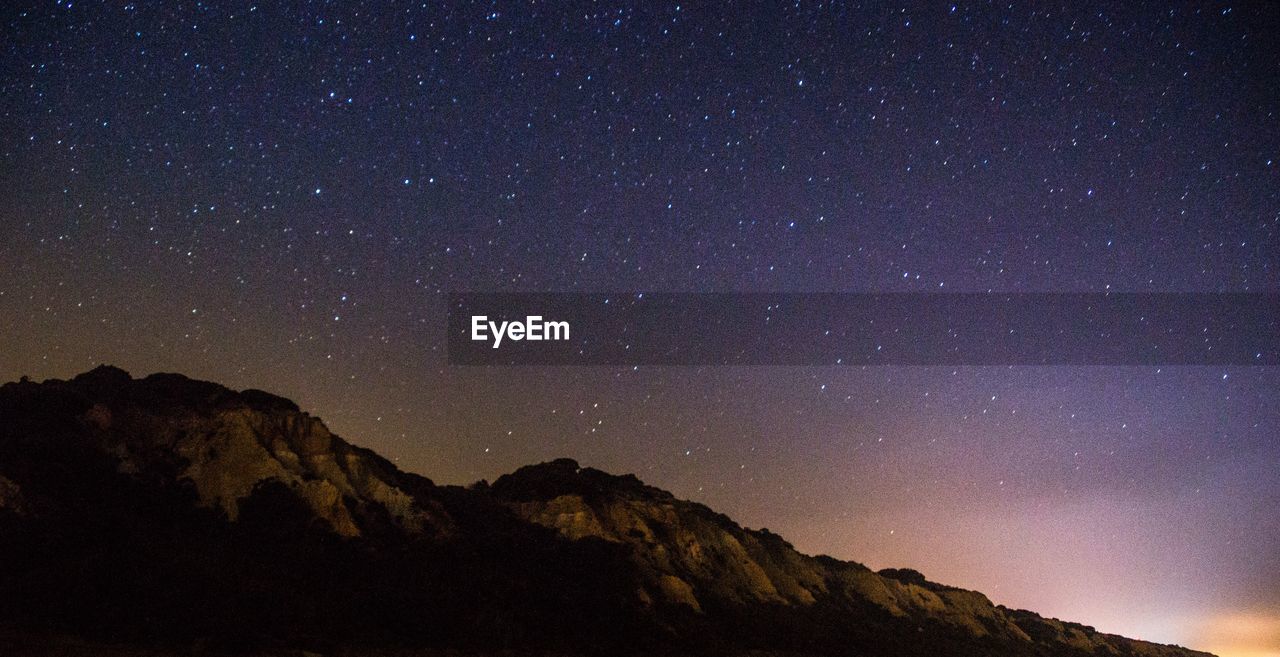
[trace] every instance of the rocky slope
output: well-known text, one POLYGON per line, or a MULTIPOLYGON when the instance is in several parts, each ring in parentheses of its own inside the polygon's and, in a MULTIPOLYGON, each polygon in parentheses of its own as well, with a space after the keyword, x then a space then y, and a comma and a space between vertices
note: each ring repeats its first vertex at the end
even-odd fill
POLYGON ((0 634, 23 637, 22 645, 125 645, 154 650, 275 653, 301 649, 350 655, 371 651, 550 651, 558 654, 1023 655, 1141 655, 1183 657, 1204 654, 1098 633, 1093 629, 995 605, 980 593, 935 584, 911 570, 872 571, 860 564, 804 555, 773 533, 744 529, 719 513, 645 485, 633 476, 612 476, 565 459, 521 469, 492 483, 463 488, 438 486, 344 441, 291 402, 260 391, 237 391, 167 373, 135 380, 119 369, 102 367, 69 381, 21 382, 0 386, 0 634))

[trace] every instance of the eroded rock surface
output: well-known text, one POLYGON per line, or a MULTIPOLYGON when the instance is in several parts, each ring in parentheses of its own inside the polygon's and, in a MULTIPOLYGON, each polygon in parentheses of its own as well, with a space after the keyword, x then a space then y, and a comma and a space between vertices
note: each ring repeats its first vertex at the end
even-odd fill
POLYGON ((1132 640, 994 604, 984 594, 934 583, 913 570, 872 571, 861 564, 802 554, 774 533, 745 529, 722 514, 644 484, 632 475, 614 476, 565 459, 524 467, 493 482, 464 488, 436 485, 342 439, 288 400, 258 390, 237 391, 167 373, 136 379, 116 368, 101 367, 69 381, 21 382, 0 386, 0 592, 0 627, 120 645, 170 645, 347 652, 371 649, 538 650, 564 654, 1021 655, 1193 657, 1204 653, 1132 640))

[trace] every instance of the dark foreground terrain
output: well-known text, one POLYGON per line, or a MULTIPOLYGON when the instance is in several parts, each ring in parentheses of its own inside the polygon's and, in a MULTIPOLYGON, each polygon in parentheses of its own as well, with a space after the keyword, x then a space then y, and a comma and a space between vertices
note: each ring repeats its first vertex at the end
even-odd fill
POLYGON ((436 485, 340 438, 290 401, 254 389, 241 392, 167 373, 136 380, 117 368, 101 367, 69 381, 21 382, 0 386, 0 644, 5 654, 144 656, 188 654, 356 655, 529 654, 1023 655, 1188 657, 1205 654, 1098 633, 1092 628, 993 605, 983 594, 933 583, 911 570, 872 571, 860 564, 801 554, 777 534, 744 529, 722 514, 645 485, 633 476, 614 476, 564 459, 523 468, 496 481, 464 488, 436 485))

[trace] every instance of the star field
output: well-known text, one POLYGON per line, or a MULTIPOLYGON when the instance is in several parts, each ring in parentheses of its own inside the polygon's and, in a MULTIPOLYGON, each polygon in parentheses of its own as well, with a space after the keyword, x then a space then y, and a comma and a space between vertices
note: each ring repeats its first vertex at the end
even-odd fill
POLYGON ((465 483, 561 455, 642 479, 788 537, 798 548, 881 566, 914 566, 936 580, 985 591, 997 602, 1090 623, 1100 629, 1220 651, 1280 650, 1280 383, 1273 368, 457 368, 445 364, 446 291, 1277 291, 1280 287, 1280 11, 1263 4, 1096 5, 798 3, 775 7, 631 3, 161 3, 75 2, 6 5, 0 82, 0 376, 67 377, 105 362, 142 374, 162 370, 281 393, 321 416, 337 432, 441 483, 465 483), (1221 627, 1249 627, 1253 638, 1223 635, 1221 627))

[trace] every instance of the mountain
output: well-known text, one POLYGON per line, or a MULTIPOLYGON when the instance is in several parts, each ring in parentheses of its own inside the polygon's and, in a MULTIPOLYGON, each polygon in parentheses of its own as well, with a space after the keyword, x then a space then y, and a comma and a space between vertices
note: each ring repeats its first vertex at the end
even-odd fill
POLYGON ((18 382, 0 386, 0 641, 17 654, 97 655, 253 654, 416 655, 458 654, 811 655, 1022 655, 1189 657, 1206 653, 1137 641, 994 604, 982 593, 936 584, 914 570, 871 570, 860 564, 801 554, 777 534, 743 528, 722 514, 644 484, 632 475, 616 476, 563 459, 522 468, 491 483, 444 487, 340 438, 288 400, 257 390, 236 391, 170 373, 136 379, 116 368, 100 367, 68 381, 18 382))

